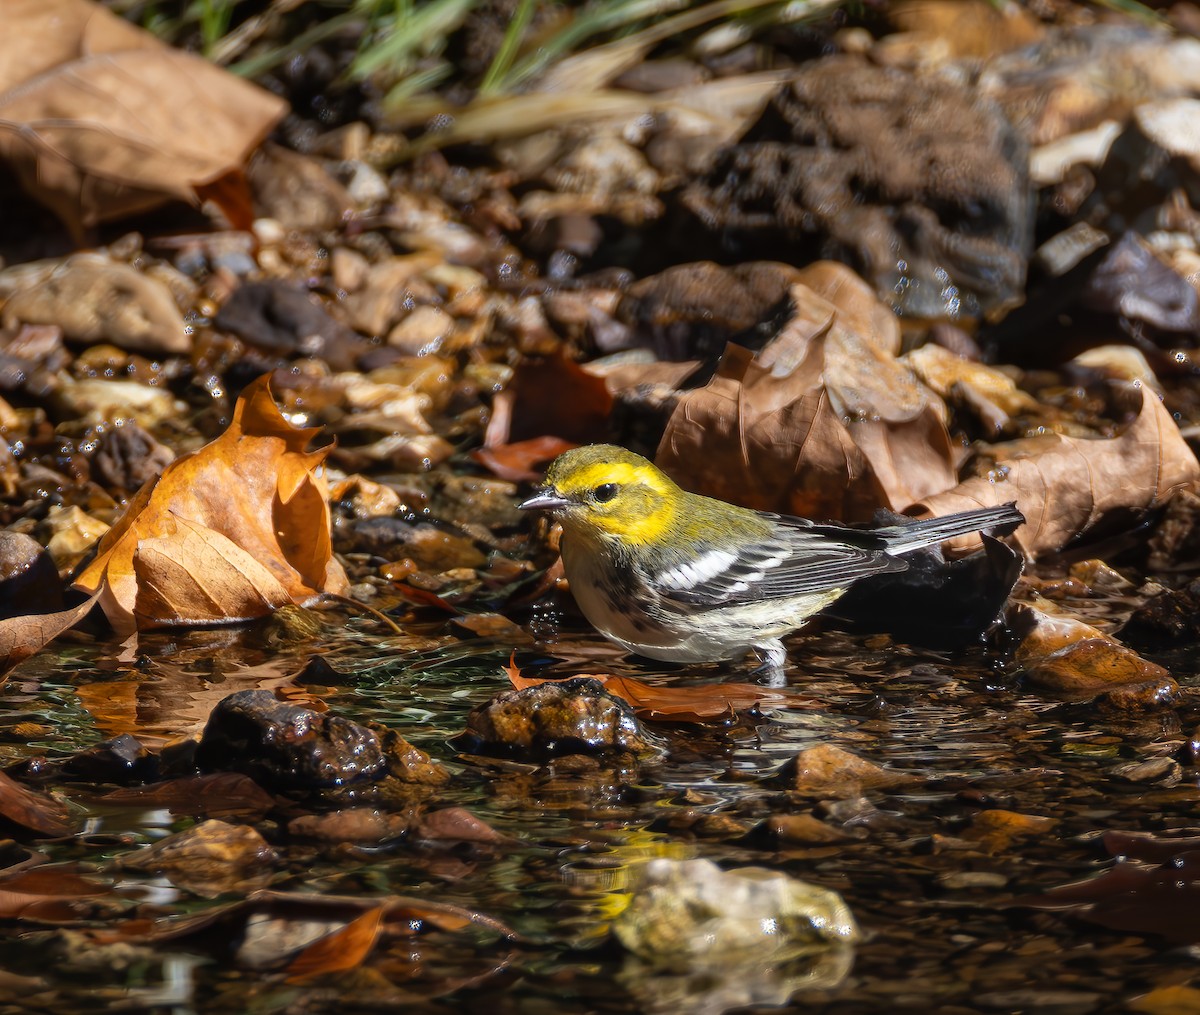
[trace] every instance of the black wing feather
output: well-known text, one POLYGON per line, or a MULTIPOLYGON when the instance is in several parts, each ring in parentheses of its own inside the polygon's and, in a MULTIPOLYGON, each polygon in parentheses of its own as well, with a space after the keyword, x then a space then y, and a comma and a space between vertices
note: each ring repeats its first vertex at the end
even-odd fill
POLYGON ((872 532, 812 524, 802 519, 772 517, 776 527, 771 537, 746 547, 735 564, 713 577, 684 590, 663 592, 663 599, 687 606, 731 606, 842 588, 867 575, 907 569, 905 562, 886 553, 886 540, 872 532))

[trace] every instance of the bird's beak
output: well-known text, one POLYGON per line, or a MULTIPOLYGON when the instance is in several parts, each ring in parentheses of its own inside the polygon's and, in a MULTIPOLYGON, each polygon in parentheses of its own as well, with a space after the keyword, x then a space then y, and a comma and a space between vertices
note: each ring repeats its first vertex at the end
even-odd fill
POLYGON ((572 502, 558 494, 552 489, 543 489, 517 506, 519 510, 553 510, 569 506, 572 502))

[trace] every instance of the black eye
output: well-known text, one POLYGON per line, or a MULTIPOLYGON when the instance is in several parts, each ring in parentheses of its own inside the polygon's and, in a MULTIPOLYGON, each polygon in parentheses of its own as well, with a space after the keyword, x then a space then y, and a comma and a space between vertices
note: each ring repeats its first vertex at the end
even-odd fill
POLYGON ((616 496, 619 491, 618 485, 614 483, 605 483, 596 487, 593 492, 593 497, 597 502, 604 503, 610 501, 616 496))

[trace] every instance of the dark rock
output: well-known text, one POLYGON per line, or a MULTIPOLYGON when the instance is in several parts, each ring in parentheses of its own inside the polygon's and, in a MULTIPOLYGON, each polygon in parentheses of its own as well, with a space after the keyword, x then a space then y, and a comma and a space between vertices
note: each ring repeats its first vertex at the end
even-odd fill
POLYGON ((1152 650, 1200 643, 1200 581, 1194 581, 1184 588, 1167 590, 1152 597, 1135 610, 1120 632, 1121 639, 1138 648, 1152 650))
POLYGON ((311 356, 323 359, 335 369, 343 370, 353 367, 356 356, 368 348, 366 342, 351 329, 333 319, 304 289, 283 280, 247 282, 236 290, 222 306, 215 320, 216 327, 234 334, 251 344, 287 355, 311 356))
POLYGON ((129 420, 106 431, 91 462, 93 478, 104 486, 131 493, 136 491, 147 482, 158 477, 174 459, 174 453, 145 431, 135 421, 129 420))
POLYGON ((122 784, 149 782, 159 778, 160 770, 158 757, 130 734, 123 734, 66 759, 63 763, 62 770, 67 777, 81 778, 91 782, 102 782, 122 784))
POLYGON ((458 740, 467 751, 540 759, 566 754, 651 754, 660 751, 655 739, 644 729, 628 703, 608 693, 600 682, 591 678, 579 677, 501 693, 488 703, 473 710, 468 717, 466 731, 458 740))
POLYGON ((958 648, 978 643, 1002 612, 1012 590, 1023 571, 1024 559, 1018 551, 997 539, 983 535, 984 550, 955 561, 947 561, 937 547, 904 555, 909 567, 903 572, 873 576, 856 584, 825 614, 845 623, 853 630, 890 634, 899 641, 936 648, 958 648))
POLYGON ((995 316, 1021 300, 1033 237, 1033 193, 1028 181, 1026 145, 993 102, 953 81, 870 64, 858 57, 836 56, 809 62, 789 87, 777 94, 755 126, 715 160, 707 178, 687 188, 685 201, 709 228, 719 231, 730 246, 810 259, 816 246, 824 257, 833 252, 856 267, 881 295, 909 317, 995 316))
POLYGON ((2 529, 0 533, 0 619, 54 612, 63 609, 62 584, 53 561, 41 545, 30 536, 2 529))
POLYGON ((281 702, 265 690, 247 690, 230 695, 218 703, 210 716, 196 754, 197 765, 204 771, 241 771, 269 789, 313 789, 340 787, 357 781, 376 779, 387 773, 388 761, 377 733, 340 716, 318 713, 300 706, 281 702))
MULTIPOLYGON (((757 351, 773 336, 790 313, 789 289, 798 279, 798 270, 788 265, 772 262, 753 262, 725 268, 709 261, 674 266, 630 285, 618 304, 617 318, 629 327, 626 347, 650 348, 660 360, 716 359, 730 340, 757 351)), ((699 383, 706 379, 702 375, 693 382, 699 383)))

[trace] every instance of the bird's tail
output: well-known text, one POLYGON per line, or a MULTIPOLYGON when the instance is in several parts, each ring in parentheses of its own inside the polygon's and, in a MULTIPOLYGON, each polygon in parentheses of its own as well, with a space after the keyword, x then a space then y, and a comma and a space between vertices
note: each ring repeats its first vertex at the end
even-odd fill
POLYGON ((936 544, 954 537, 968 534, 987 528, 1002 528, 1010 532, 1026 520, 1014 502, 1003 505, 961 512, 939 517, 890 526, 875 531, 885 539, 887 552, 891 554, 901 554, 936 544))

